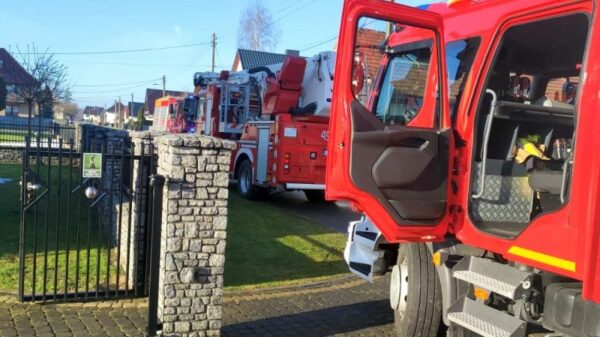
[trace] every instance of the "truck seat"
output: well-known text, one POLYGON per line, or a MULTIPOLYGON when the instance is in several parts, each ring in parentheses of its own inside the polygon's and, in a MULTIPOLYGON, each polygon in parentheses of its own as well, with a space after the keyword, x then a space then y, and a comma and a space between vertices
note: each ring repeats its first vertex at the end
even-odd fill
POLYGON ((542 192, 559 195, 561 193, 562 185, 563 171, 559 170, 533 170, 529 175, 529 184, 532 189, 537 192, 542 192))

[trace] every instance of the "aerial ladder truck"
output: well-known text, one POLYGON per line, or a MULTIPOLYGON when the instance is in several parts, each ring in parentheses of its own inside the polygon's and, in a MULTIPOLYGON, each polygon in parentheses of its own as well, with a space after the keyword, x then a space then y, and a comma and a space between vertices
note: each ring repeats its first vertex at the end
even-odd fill
POLYGON ((245 198, 257 198, 274 191, 302 190, 310 201, 324 201, 325 166, 327 157, 329 111, 331 100, 335 52, 323 52, 311 58, 287 56, 283 63, 238 72, 196 73, 194 79, 197 112, 196 127, 197 132, 207 135, 235 141, 237 146, 232 156, 230 174, 237 182, 239 193, 245 198))

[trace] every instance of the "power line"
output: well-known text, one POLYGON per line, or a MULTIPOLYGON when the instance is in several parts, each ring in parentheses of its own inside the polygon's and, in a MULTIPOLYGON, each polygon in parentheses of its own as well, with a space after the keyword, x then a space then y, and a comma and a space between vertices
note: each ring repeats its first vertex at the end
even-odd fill
POLYGON ((88 94, 105 93, 120 92, 126 90, 132 89, 145 86, 153 82, 154 81, 148 81, 146 82, 138 85, 122 88, 106 90, 94 91, 74 91, 74 93, 83 94, 88 94))
MULTIPOLYGON (((58 55, 93 55, 110 54, 129 53, 142 52, 155 51, 184 48, 211 44, 208 42, 198 42, 200 43, 195 43, 179 45, 158 47, 152 48, 144 48, 136 49, 120 50, 98 51, 89 51, 67 52, 48 52, 49 54, 58 55)), ((36 53, 18 53, 21 55, 27 55, 34 54, 36 53)))
POLYGON ((141 66, 172 67, 186 67, 195 66, 210 67, 210 65, 206 65, 184 64, 178 64, 146 63, 137 63, 115 62, 98 62, 76 61, 69 61, 68 64, 86 64, 99 65, 122 66, 141 66))
POLYGON ((301 49, 300 50, 300 51, 304 51, 309 50, 335 40, 339 37, 337 35, 324 41, 318 42, 314 44, 308 46, 301 49))
POLYGON ((318 0, 312 0, 307 3, 306 3, 302 6, 301 6, 282 16, 278 18, 274 19, 274 23, 275 22, 279 21, 291 15, 296 14, 302 9, 303 9, 308 6, 317 1, 318 0))
POLYGON ((150 79, 141 81, 129 82, 120 83, 104 84, 76 84, 72 86, 74 87, 96 87, 115 86, 131 85, 135 84, 146 83, 153 81, 159 80, 161 78, 153 78, 155 79, 150 79))

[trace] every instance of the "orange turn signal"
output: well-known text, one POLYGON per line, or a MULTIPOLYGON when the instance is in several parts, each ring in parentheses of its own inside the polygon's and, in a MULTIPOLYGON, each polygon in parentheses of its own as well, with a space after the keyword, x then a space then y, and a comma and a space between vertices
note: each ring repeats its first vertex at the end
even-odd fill
POLYGON ((474 292, 474 297, 479 300, 484 301, 488 300, 490 296, 490 292, 489 291, 482 288, 476 287, 474 287, 473 294, 474 292))

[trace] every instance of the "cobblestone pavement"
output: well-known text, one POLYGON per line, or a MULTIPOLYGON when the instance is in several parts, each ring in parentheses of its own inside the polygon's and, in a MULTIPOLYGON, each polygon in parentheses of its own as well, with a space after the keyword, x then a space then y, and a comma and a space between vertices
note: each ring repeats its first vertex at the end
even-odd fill
POLYGON ((48 336, 141 336, 143 331, 145 331, 147 310, 145 300, 130 300, 106 302, 73 303, 65 304, 23 304, 15 302, 15 296, 0 296, 0 336, 4 337, 21 336, 33 336, 37 337, 48 336))
POLYGON ((281 291, 230 296, 225 298, 223 336, 231 337, 244 336, 362 336, 395 336, 393 329, 393 314, 387 298, 389 278, 381 278, 370 284, 351 276, 338 281, 330 285, 291 289, 287 291, 281 291))
MULTIPOLYGON (((303 287, 286 288, 245 292, 226 292, 224 298, 224 306, 222 335, 230 337, 245 336, 393 336, 393 317, 387 301, 388 278, 381 278, 371 285, 351 276, 324 283, 303 287)), ((146 326, 146 312, 147 308, 145 299, 102 302, 59 304, 22 304, 16 302, 14 296, 0 296, 0 337, 28 336, 142 336, 146 326)))

